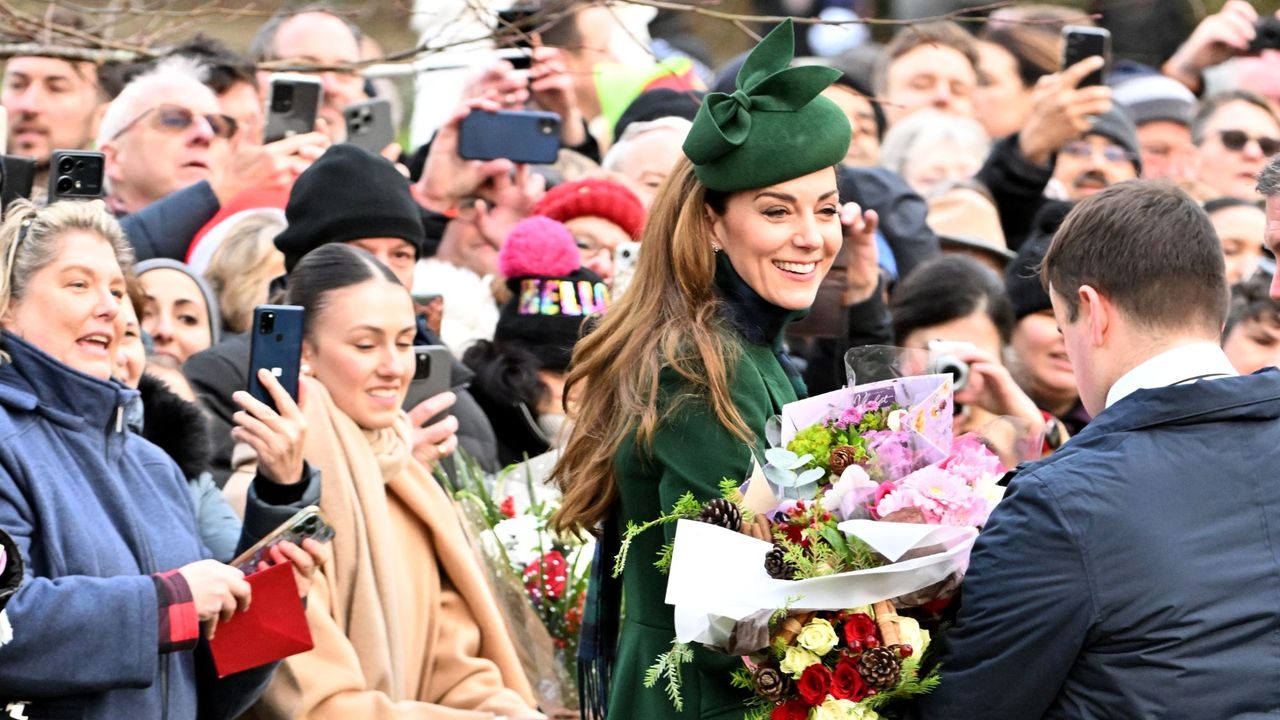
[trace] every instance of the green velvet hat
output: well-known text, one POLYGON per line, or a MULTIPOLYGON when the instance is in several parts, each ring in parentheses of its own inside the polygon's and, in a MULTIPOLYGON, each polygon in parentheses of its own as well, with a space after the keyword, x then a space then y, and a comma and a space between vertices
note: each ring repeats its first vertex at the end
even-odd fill
POLYGON ((705 97, 682 149, 694 165, 697 178, 708 188, 726 193, 764 187, 797 178, 841 163, 851 142, 851 125, 837 105, 819 94, 841 75, 836 69, 820 66, 788 67, 794 55, 793 23, 789 18, 767 35, 751 52, 736 77, 736 91, 731 94, 712 93, 705 97))

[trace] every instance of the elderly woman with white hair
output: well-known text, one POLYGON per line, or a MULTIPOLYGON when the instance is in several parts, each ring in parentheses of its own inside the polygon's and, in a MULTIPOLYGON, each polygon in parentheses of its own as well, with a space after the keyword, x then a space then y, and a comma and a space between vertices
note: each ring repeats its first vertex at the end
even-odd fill
POLYGON ((982 125, 974 119, 956 116, 933 110, 926 110, 917 112, 893 125, 885 135, 881 150, 880 165, 900 174, 915 191, 925 198, 929 198, 943 187, 955 182, 973 177, 981 168, 991 149, 991 140, 982 125))
POLYGON ((650 206, 657 192, 683 154, 682 147, 692 123, 683 117, 669 116, 652 120, 631 123, 606 154, 602 161, 602 168, 613 173, 640 197, 646 209, 650 206))

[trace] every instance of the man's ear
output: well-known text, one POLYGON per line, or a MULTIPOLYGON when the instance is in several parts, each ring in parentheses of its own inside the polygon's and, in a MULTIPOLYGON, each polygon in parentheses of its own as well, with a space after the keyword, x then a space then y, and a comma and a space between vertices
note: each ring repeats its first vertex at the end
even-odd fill
POLYGON ((1081 320, 1088 325, 1090 342, 1095 346, 1103 346, 1114 327, 1116 308, 1112 302, 1090 285, 1081 285, 1077 291, 1077 299, 1081 320))
POLYGON ((88 131, 88 137, 92 140, 97 138, 101 122, 111 102, 107 101, 98 103, 90 118, 90 123, 88 131))
POLYGON ((102 152, 104 156, 104 174, 107 179, 115 183, 120 183, 122 176, 121 167, 117 161, 118 157, 118 150, 113 141, 109 141, 98 148, 99 152, 102 152))

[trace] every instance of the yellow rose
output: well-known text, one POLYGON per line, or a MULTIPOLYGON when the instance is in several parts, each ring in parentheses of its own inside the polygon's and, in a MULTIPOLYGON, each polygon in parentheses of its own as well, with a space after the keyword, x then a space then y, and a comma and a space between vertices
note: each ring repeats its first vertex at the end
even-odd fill
POLYGON ((930 641, 930 636, 927 630, 922 629, 916 619, 904 616, 897 616, 895 620, 902 644, 910 645, 913 650, 913 656, 918 658, 923 654, 930 641))
POLYGON ((825 702, 814 709, 811 720, 847 720, 852 717, 856 707, 855 703, 846 699, 838 699, 828 696, 825 702))
POLYGON ((830 652, 838 642, 838 638, 830 622, 824 619, 814 619, 804 626, 797 637, 797 641, 800 646, 816 654, 820 657, 830 652))
POLYGON ((799 647, 789 646, 783 659, 779 665, 781 671, 791 675, 793 679, 798 679, 806 668, 821 661, 818 656, 807 650, 799 647))

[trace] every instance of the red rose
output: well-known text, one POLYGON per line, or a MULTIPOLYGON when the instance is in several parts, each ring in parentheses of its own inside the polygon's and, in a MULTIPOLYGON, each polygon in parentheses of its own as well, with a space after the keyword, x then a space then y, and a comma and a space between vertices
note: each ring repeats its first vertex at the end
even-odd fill
POLYGON ((843 629, 844 638, 848 647, 855 652, 860 652, 865 649, 878 646, 879 642, 876 634, 877 630, 874 620, 864 613, 853 613, 845 622, 843 629))
POLYGON ((553 550, 544 554, 542 558, 535 560, 528 565, 523 573, 526 589, 536 602, 540 602, 543 593, 552 600, 559 598, 563 593, 566 587, 568 566, 565 558, 559 551, 553 550))
POLYGON ((501 503, 499 507, 500 513, 508 518, 514 518, 516 515, 514 497, 509 495, 501 503))
POLYGON ((857 664, 850 657, 844 657, 836 666, 832 678, 830 693, 834 698, 859 702, 867 696, 868 690, 862 677, 857 668, 857 664))
POLYGON ((830 690, 832 681, 832 672, 820 663, 815 663, 804 670, 797 682, 797 691, 801 698, 810 706, 816 706, 823 703, 830 690))
POLYGON ((775 707, 770 716, 770 720, 808 720, 810 707, 800 700, 793 699, 775 707))

